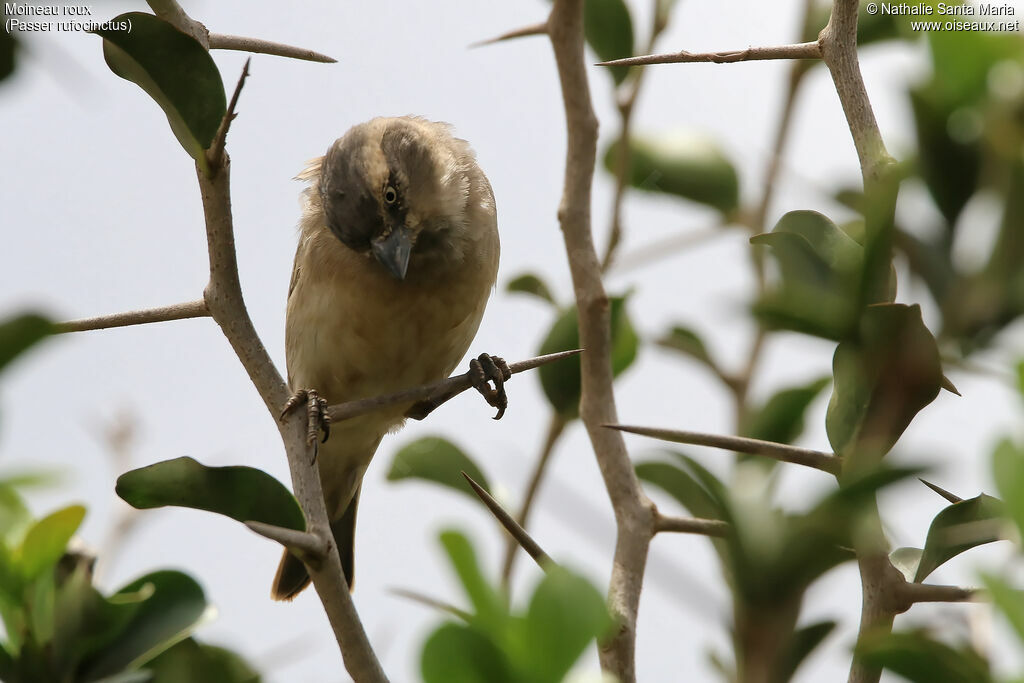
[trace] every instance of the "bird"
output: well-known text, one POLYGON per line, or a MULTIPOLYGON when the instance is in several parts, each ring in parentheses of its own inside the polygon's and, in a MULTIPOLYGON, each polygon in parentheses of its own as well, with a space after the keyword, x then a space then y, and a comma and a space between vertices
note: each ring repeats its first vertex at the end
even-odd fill
MULTIPOLYGON (((467 142, 454 136, 450 125, 412 116, 374 118, 351 128, 295 178, 309 183, 302 194, 298 244, 287 299, 285 346, 289 386, 299 397, 312 389, 323 402, 332 404, 387 394, 443 379, 458 365, 475 337, 497 277, 500 248, 493 190, 467 142)), ((316 454, 331 529, 350 591, 354 580, 353 548, 357 509, 363 476, 384 435, 402 428, 407 415, 422 417, 432 406, 406 404, 389 407, 335 424, 316 454)), ((507 367, 501 359, 484 354, 470 362, 478 389, 503 413, 507 367), (486 390, 486 379, 493 379, 496 389, 486 390)), ((274 600, 292 600, 311 580, 303 563, 286 549, 274 578, 271 595, 274 600)))

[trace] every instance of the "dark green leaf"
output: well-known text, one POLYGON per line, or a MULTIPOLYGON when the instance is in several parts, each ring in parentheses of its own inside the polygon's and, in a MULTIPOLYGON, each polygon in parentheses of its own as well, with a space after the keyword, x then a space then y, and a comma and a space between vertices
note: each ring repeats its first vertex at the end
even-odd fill
MULTIPOLYGON (((539 367, 538 372, 542 387, 552 406, 566 419, 577 417, 581 390, 580 358, 576 357, 539 367)), ((617 376, 632 364, 638 352, 638 338, 626 311, 626 297, 610 297, 610 311, 612 351, 611 355, 613 373, 617 376)), ((573 307, 565 311, 555 322, 538 351, 541 355, 579 348, 580 344, 577 309, 573 307)))
POLYGON ((211 145, 226 110, 226 98, 221 77, 211 56, 197 41, 155 16, 139 12, 130 12, 114 18, 110 23, 130 23, 130 30, 96 30, 103 39, 104 59, 115 74, 140 86, 164 110, 175 136, 189 155, 198 160, 204 159, 203 151, 211 145))
POLYGON ((421 657, 421 673, 424 683, 517 683, 501 650, 486 636, 473 627, 460 624, 449 623, 443 625, 433 632, 425 643, 421 657))
POLYGON ((530 681, 560 683, 589 643, 607 633, 613 622, 609 615, 602 595, 585 579, 557 566, 553 566, 547 572, 531 598, 525 625, 527 663, 531 672, 530 681))
POLYGON ((741 426, 740 432, 743 436, 780 443, 793 443, 804 430, 804 414, 812 402, 830 382, 831 378, 825 377, 806 384, 781 390, 770 397, 766 403, 750 412, 741 426))
MULTIPOLYGON (((710 206, 727 215, 733 212, 739 205, 739 179, 734 166, 714 140, 694 135, 677 135, 658 138, 632 137, 630 143, 629 185, 645 191, 671 194, 710 206)), ((604 165, 609 172, 615 173, 620 140, 610 145, 604 156, 604 165)))
POLYGON ((986 663, 974 652, 966 649, 958 650, 932 639, 922 632, 892 633, 866 638, 858 645, 856 655, 872 665, 885 668, 915 683, 991 683, 992 679, 986 663))
POLYGON ((244 466, 208 467, 189 457, 181 457, 128 472, 117 478, 116 493, 133 507, 146 509, 170 505, 205 510, 228 516, 238 521, 256 521, 297 530, 305 529, 304 516, 294 496, 280 482, 261 470, 244 466))
POLYGON ((73 672, 82 672, 82 661, 98 656, 120 636, 124 633, 142 601, 151 596, 151 590, 133 594, 130 599, 107 600, 92 586, 92 573, 88 565, 80 565, 62 580, 57 588, 53 611, 55 616, 51 652, 51 660, 56 671, 68 676, 73 672))
POLYGON ((55 565, 64 553, 68 542, 77 530, 85 515, 85 508, 80 505, 74 505, 57 511, 38 521, 29 528, 20 547, 14 554, 14 560, 20 567, 22 577, 25 582, 30 581, 55 565))
MULTIPOLYGON (((12 74, 14 70, 16 61, 16 55, 18 47, 17 41, 11 31, 5 30, 0 36, 0 81, 4 80, 12 74)), ((6 25, 6 13, 0 13, 0 18, 4 19, 6 25)), ((0 669, 0 674, 2 674, 2 669, 0 669)))
POLYGON ((32 313, 25 313, 8 318, 0 323, 0 370, 7 366, 15 358, 41 340, 54 332, 54 326, 52 322, 40 315, 32 313))
POLYGON ((446 486, 478 500, 461 475, 463 471, 484 488, 490 490, 487 478, 475 462, 453 443, 441 437, 424 437, 402 447, 395 455, 386 478, 391 482, 406 479, 418 479, 430 481, 446 486))
POLYGON ((897 304, 885 304, 866 307, 862 317, 857 339, 840 343, 836 349, 833 361, 834 387, 826 418, 826 428, 830 442, 836 453, 844 456, 857 452, 880 457, 889 451, 917 413, 935 399, 942 385, 942 370, 936 341, 921 319, 920 307, 897 304))
POLYGON ((187 638, 154 658, 145 668, 153 675, 151 683, 181 683, 185 681, 189 683, 259 683, 260 677, 256 671, 237 654, 226 649, 196 642, 193 638, 187 638))
POLYGON ((506 291, 511 293, 518 292, 532 295, 553 304, 557 304, 550 290, 544 281, 537 275, 530 273, 525 273, 511 280, 506 287, 506 291))
POLYGON ((946 102, 937 94, 934 88, 919 88, 908 91, 914 117, 918 147, 918 170, 936 204, 950 226, 954 224, 963 209, 978 187, 982 161, 981 124, 979 119, 977 131, 972 134, 967 129, 953 135, 958 129, 950 124, 954 115, 962 118, 973 115, 980 118, 981 112, 961 109, 960 105, 946 102))
POLYGON ((474 607, 474 623, 490 634, 502 634, 508 615, 504 600, 494 589, 483 575, 478 564, 474 550, 468 538, 460 532, 452 530, 441 532, 441 542, 449 557, 462 585, 474 607))
POLYGON ((1016 525, 1023 538, 1024 536, 1024 448, 1009 439, 1003 439, 997 445, 993 452, 992 461, 992 468, 997 490, 1005 502, 1007 514, 1016 525))
MULTIPOLYGON (((623 0, 586 0, 584 6, 584 30, 586 41, 602 61, 606 61, 633 56, 633 44, 634 40, 631 16, 628 8, 623 0)), ((608 70, 617 84, 622 82, 628 74, 628 67, 609 67, 608 70)))
POLYGON ((181 572, 165 570, 148 574, 125 586, 107 600, 113 603, 122 598, 128 601, 135 601, 137 595, 148 595, 135 609, 131 619, 116 639, 87 663, 87 671, 90 679, 114 674, 128 667, 141 666, 186 637, 200 621, 207 607, 205 596, 199 584, 189 576, 181 572))
POLYGON ((1016 378, 1017 388, 1023 399, 1024 397, 1024 358, 1016 363, 1016 378))
POLYGON ((856 321, 860 304, 860 282, 864 265, 864 248, 825 216, 813 211, 792 211, 782 217, 771 231, 750 238, 751 244, 768 246, 779 265, 780 283, 757 304, 754 310, 765 323, 774 328, 792 329, 837 340, 848 336, 856 321))
POLYGON ((702 339, 698 333, 687 327, 676 325, 666 334, 657 341, 658 345, 684 353, 712 368, 717 367, 710 355, 702 339))
POLYGON ((914 581, 921 582, 935 569, 953 557, 973 547, 1000 540, 999 523, 1005 513, 1005 508, 1001 500, 983 494, 978 497, 956 503, 945 508, 933 519, 914 581))
POLYGON ((801 664, 828 636, 838 624, 833 621, 822 621, 797 629, 793 634, 786 657, 776 680, 780 682, 790 681, 801 664))

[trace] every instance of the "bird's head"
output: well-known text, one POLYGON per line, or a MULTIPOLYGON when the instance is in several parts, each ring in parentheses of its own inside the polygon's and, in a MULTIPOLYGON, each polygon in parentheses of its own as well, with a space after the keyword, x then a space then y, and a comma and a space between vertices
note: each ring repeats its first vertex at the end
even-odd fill
POLYGON ((466 173, 466 144, 450 136, 445 126, 403 117, 375 119, 353 128, 333 144, 324 157, 320 171, 319 192, 327 227, 350 249, 371 255, 395 278, 405 279, 410 265, 433 260, 447 261, 458 257, 460 237, 467 230, 466 210, 470 181, 466 173))

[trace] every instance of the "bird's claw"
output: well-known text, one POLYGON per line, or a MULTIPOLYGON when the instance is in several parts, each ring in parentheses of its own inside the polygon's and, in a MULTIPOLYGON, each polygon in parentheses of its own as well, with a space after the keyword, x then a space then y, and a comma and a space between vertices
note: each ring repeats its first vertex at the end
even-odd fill
MULTIPOLYGON (((326 443, 330 435, 330 417, 327 411, 327 400, 319 396, 318 392, 312 389, 299 389, 286 402, 280 415, 281 419, 302 404, 306 403, 307 415, 307 435, 306 440, 307 446, 315 446, 318 435, 322 430, 323 435, 322 442, 326 443)), ((317 449, 314 447, 314 462, 316 458, 317 449)))
POLYGON ((504 359, 484 353, 477 358, 470 361, 470 371, 472 386, 482 395, 489 405, 499 410, 493 419, 498 420, 503 416, 508 404, 507 396, 504 389, 504 382, 511 378, 511 372, 504 359), (490 388, 492 382, 494 387, 490 388))

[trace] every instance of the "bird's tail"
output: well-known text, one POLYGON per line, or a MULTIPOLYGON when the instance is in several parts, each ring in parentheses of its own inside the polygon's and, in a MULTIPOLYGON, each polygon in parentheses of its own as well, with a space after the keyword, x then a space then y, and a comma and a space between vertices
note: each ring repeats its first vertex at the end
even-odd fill
MULTIPOLYGON (((351 592, 353 588, 354 574, 354 536, 359 495, 359 489, 357 489, 343 516, 331 523, 331 529, 346 581, 351 592)), ((310 578, 304 563, 291 553, 285 549, 274 579, 271 594, 272 599, 276 601, 290 601, 309 585, 310 578)))

